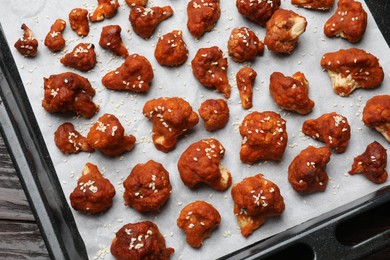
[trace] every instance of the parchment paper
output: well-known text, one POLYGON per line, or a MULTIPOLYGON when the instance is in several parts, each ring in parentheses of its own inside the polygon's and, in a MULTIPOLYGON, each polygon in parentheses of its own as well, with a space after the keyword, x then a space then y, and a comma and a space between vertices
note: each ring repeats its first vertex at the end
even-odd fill
POLYGON ((160 24, 153 37, 146 41, 133 33, 128 18, 130 8, 121 0, 121 6, 114 18, 91 24, 90 35, 81 39, 69 28, 68 17, 70 10, 76 7, 83 7, 92 11, 98 1, 0 0, 0 20, 8 39, 32 106, 49 150, 66 198, 72 192, 86 162, 94 163, 114 185, 117 191, 112 208, 104 214, 96 216, 85 215, 72 210, 91 259, 112 259, 109 248, 115 232, 125 224, 145 220, 155 221, 166 240, 166 245, 175 249, 174 259, 214 259, 299 224, 374 191, 388 184, 376 185, 361 176, 347 176, 355 155, 361 154, 370 142, 377 140, 389 150, 389 145, 381 135, 361 123, 361 113, 367 99, 375 95, 389 93, 390 51, 366 5, 365 9, 369 14, 367 31, 362 41, 354 45, 338 38, 330 39, 323 34, 323 24, 336 10, 336 3, 330 12, 322 12, 296 8, 287 1, 282 1, 281 8, 290 9, 306 17, 308 24, 306 31, 300 38, 296 50, 290 55, 282 56, 271 53, 266 49, 264 54, 251 64, 236 64, 230 58, 228 71, 233 89, 229 100, 230 120, 224 129, 211 133, 206 131, 201 120, 190 134, 179 141, 175 150, 167 154, 157 151, 151 141, 151 124, 141 113, 144 103, 150 99, 163 96, 177 96, 185 98, 197 112, 200 103, 209 98, 221 98, 222 95, 205 88, 199 84, 192 74, 190 62, 199 48, 217 45, 227 54, 227 41, 232 28, 246 25, 256 32, 260 39, 264 39, 266 29, 244 19, 238 12, 233 1, 221 1, 221 16, 214 31, 205 35, 200 41, 194 40, 186 28, 186 11, 187 1, 149 1, 148 6, 171 5, 175 13, 171 18, 160 24), (261 173, 279 186, 286 205, 285 211, 281 217, 269 218, 262 227, 247 238, 242 237, 234 215, 230 189, 224 192, 217 192, 205 186, 191 191, 182 183, 177 170, 177 161, 182 152, 193 142, 210 137, 217 137, 227 150, 222 162, 231 171, 234 184, 246 177, 261 173), (291 187, 287 180, 287 168, 294 157, 308 145, 323 146, 324 144, 302 135, 300 129, 304 121, 334 111, 348 117, 352 135, 347 151, 342 154, 333 154, 327 168, 330 179, 326 191, 305 196, 298 195, 291 187), (80 42, 94 43, 98 57, 98 64, 92 71, 85 73, 76 72, 88 78, 97 91, 94 101, 100 105, 101 111, 90 120, 48 113, 40 106, 43 95, 43 77, 68 71, 58 60, 80 42), (133 151, 117 158, 104 157, 99 152, 65 156, 56 148, 52 135, 60 123, 71 121, 83 135, 87 134, 90 126, 104 113, 113 113, 119 118, 128 133, 134 134, 137 138, 137 145, 133 151), (378 57, 385 71, 385 79, 381 87, 371 91, 357 90, 349 97, 341 97, 333 93, 329 77, 320 67, 319 62, 324 53, 350 47, 362 48, 378 57), (288 146, 281 162, 265 162, 251 166, 241 163, 239 157, 241 138, 237 130, 243 118, 251 111, 261 111, 277 110, 287 122, 288 146), (132 93, 108 91, 101 83, 101 79, 105 74, 121 65, 124 59, 113 55, 101 48, 98 44, 102 26, 117 24, 122 26, 122 37, 130 53, 137 53, 147 57, 156 71, 150 92, 140 95, 132 93), (171 198, 159 213, 146 215, 124 206, 122 183, 136 164, 145 162, 150 159, 161 162, 169 172, 173 189, 171 198), (275 105, 269 93, 269 75, 277 70, 288 76, 302 70, 309 82, 309 94, 316 104, 312 113, 305 116, 285 112, 275 105), (214 205, 222 216, 221 224, 204 243, 200 249, 194 250, 186 243, 184 233, 176 226, 176 220, 182 207, 196 200, 204 200, 214 205), (189 49, 189 59, 182 67, 172 69, 160 66, 153 55, 157 37, 174 29, 181 29, 189 49), (238 92, 235 86, 235 75, 242 65, 251 65, 258 73, 254 88, 253 109, 246 111, 242 109, 238 92), (33 59, 23 58, 12 46, 22 34, 20 27, 23 22, 31 28, 39 42, 39 55, 33 59), (42 42, 56 18, 62 18, 68 23, 63 36, 67 41, 66 48, 62 53, 52 54, 42 42))

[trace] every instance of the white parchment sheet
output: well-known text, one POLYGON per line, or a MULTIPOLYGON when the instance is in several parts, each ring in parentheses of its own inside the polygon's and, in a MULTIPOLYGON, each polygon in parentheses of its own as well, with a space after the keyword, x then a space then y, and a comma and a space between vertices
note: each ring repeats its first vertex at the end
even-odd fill
POLYGON ((175 249, 174 259, 214 259, 297 225, 374 191, 388 184, 376 185, 361 176, 347 176, 354 157, 363 152, 368 144, 376 139, 389 150, 389 145, 382 136, 375 131, 364 126, 361 120, 361 113, 367 100, 374 95, 389 93, 390 51, 366 5, 363 5, 369 14, 367 31, 362 41, 354 45, 338 38, 330 39, 323 34, 323 24, 334 12, 336 5, 328 13, 295 8, 286 0, 282 1, 281 8, 290 9, 306 17, 308 24, 306 31, 300 38, 298 46, 291 55, 283 56, 272 53, 266 48, 264 55, 259 57, 251 64, 236 64, 230 58, 228 71, 233 89, 229 100, 230 120, 224 129, 211 133, 206 131, 201 120, 190 134, 179 141, 175 150, 166 154, 156 150, 151 140, 151 124, 141 113, 144 103, 150 99, 163 96, 177 96, 185 98, 196 112, 201 103, 208 98, 223 98, 221 94, 205 88, 199 84, 192 74, 190 63, 199 48, 217 45, 227 54, 227 41, 232 29, 241 26, 249 26, 263 41, 266 29, 246 20, 238 13, 233 0, 221 2, 221 16, 213 32, 207 33, 199 42, 191 36, 186 27, 187 18, 186 11, 187 1, 169 0, 149 1, 148 7, 171 5, 175 14, 159 26, 152 39, 144 40, 133 32, 128 18, 130 9, 123 0, 117 14, 114 18, 91 24, 90 35, 81 39, 69 28, 68 15, 72 8, 81 7, 93 10, 97 2, 92 0, 55 1, 43 0, 0 0, 0 21, 8 39, 32 106, 49 150, 66 198, 72 192, 86 162, 94 163, 114 185, 117 191, 112 208, 104 214, 96 216, 85 215, 72 210, 91 259, 114 259, 108 250, 115 233, 124 224, 146 220, 155 222, 166 239, 166 245, 175 249), (287 208, 282 216, 268 219, 263 226, 246 239, 241 235, 234 215, 230 189, 224 192, 217 192, 205 186, 191 191, 181 181, 177 168, 177 161, 182 152, 194 141, 215 136, 226 148, 226 154, 222 162, 231 171, 234 184, 246 177, 261 173, 279 186, 287 208), (302 196, 293 191, 287 179, 287 168, 294 157, 309 145, 322 146, 324 144, 302 135, 300 129, 304 121, 334 111, 346 116, 351 126, 351 138, 347 151, 342 154, 333 154, 327 168, 330 181, 325 192, 302 196), (74 71, 88 78, 97 91, 94 101, 101 106, 99 113, 90 120, 45 112, 41 106, 43 95, 43 78, 72 70, 62 65, 58 60, 80 42, 93 43, 98 57, 98 64, 92 71, 84 73, 74 71), (104 113, 113 113, 119 118, 127 132, 136 136, 137 144, 133 151, 116 158, 109 158, 98 152, 64 156, 56 147, 52 135, 59 125, 67 121, 72 122, 83 135, 87 134, 90 126, 104 113), (357 90, 349 97, 341 97, 333 93, 329 77, 319 65, 323 53, 351 47, 362 48, 378 57, 385 72, 385 79, 381 87, 371 91, 357 90), (265 162, 249 166, 240 162, 239 153, 241 138, 237 130, 243 118, 251 111, 263 111, 267 110, 278 111, 287 122, 288 146, 281 162, 265 162), (122 37, 130 53, 136 53, 146 56, 154 67, 155 75, 150 92, 138 95, 130 92, 117 92, 108 90, 101 84, 101 78, 108 72, 120 66, 124 60, 102 49, 98 44, 102 26, 118 24, 122 27, 122 37), (168 171, 173 188, 171 198, 158 214, 141 214, 124 204, 122 183, 136 164, 143 163, 151 159, 161 162, 168 171), (316 104, 312 113, 305 116, 285 112, 275 105, 268 91, 270 73, 277 71, 289 75, 302 70, 309 82, 309 94, 316 104), (196 200, 204 200, 215 206, 222 216, 221 224, 204 243, 200 249, 194 250, 186 243, 184 233, 176 226, 176 220, 182 207, 196 200), (158 36, 179 28, 189 49, 189 58, 187 63, 178 68, 161 67, 154 58, 154 49, 158 36), (235 75, 242 65, 251 65, 258 74, 254 88, 253 109, 247 111, 242 109, 238 91, 235 85, 235 75), (43 41, 52 24, 58 17, 68 22, 63 36, 67 41, 65 51, 54 55, 44 46, 43 41), (39 41, 39 55, 32 59, 23 58, 12 45, 23 33, 20 27, 22 23, 27 23, 39 41))

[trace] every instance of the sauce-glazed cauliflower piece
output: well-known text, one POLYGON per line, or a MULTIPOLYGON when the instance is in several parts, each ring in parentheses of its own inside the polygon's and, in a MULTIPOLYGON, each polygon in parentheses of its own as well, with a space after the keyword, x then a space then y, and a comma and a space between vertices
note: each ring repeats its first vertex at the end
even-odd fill
POLYGON ((225 152, 225 150, 221 143, 216 139, 212 138, 203 139, 190 145, 181 155, 178 162, 178 170, 183 183, 191 189, 196 188, 199 184, 203 183, 217 190, 223 191, 230 187, 232 180, 230 172, 225 168, 221 162, 225 152))
POLYGON ((94 52, 95 47, 93 44, 89 43, 78 43, 70 53, 68 53, 62 57, 60 61, 63 65, 82 71, 86 71, 90 70, 95 67, 96 63, 97 63, 95 50, 94 52))
POLYGON ((196 79, 204 86, 208 88, 215 88, 217 91, 222 93, 226 98, 230 98, 231 87, 229 83, 227 72, 228 66, 227 58, 225 58, 221 49, 216 46, 206 48, 200 48, 191 62, 192 68, 193 73, 196 79))
POLYGON ((288 180, 295 191, 299 193, 310 193, 320 191, 325 191, 329 179, 326 170, 326 164, 330 161, 331 153, 330 149, 327 147, 323 147, 317 148, 312 146, 308 146, 297 155, 290 164, 288 170, 288 180))
POLYGON ((128 51, 122 40, 121 35, 122 28, 118 25, 108 25, 110 26, 105 26, 102 28, 101 37, 100 35, 99 45, 103 48, 108 50, 125 58, 129 55, 128 51))
POLYGON ((121 155, 132 150, 135 144, 136 139, 133 135, 129 135, 125 134, 125 131, 119 120, 112 114, 105 114, 98 119, 98 121, 91 127, 87 136, 87 140, 90 145, 97 150, 106 155, 112 157, 121 155))
POLYGON ((80 8, 75 8, 70 11, 69 16, 69 22, 72 30, 76 32, 78 36, 87 36, 89 33, 90 28, 89 27, 88 14, 88 10, 80 8))
POLYGON ((31 30, 26 24, 22 24, 21 28, 24 32, 23 36, 16 41, 14 45, 14 46, 20 54, 26 57, 34 57, 37 55, 38 47, 38 42, 35 38, 33 33, 31 30))
POLYGON ((77 185, 74 190, 70 195, 70 200, 72 208, 78 211, 89 214, 97 214, 108 210, 112 206, 113 202, 113 197, 115 196, 116 192, 111 182, 107 179, 103 177, 96 165, 87 162, 82 172, 82 176, 78 180, 77 185))
POLYGON ((159 24, 173 15, 173 10, 170 6, 166 6, 162 7, 157 6, 150 8, 145 8, 141 6, 135 6, 131 8, 129 18, 130 22, 135 33, 141 37, 145 39, 150 38, 153 34, 156 28, 159 24))
POLYGON ((368 145, 364 153, 354 158, 354 162, 353 163, 352 168, 348 173, 352 175, 361 173, 368 179, 372 182, 378 184, 384 183, 387 180, 388 174, 386 170, 387 162, 387 152, 385 148, 378 142, 374 141, 374 142, 368 145))
POLYGON ((246 27, 240 27, 232 30, 228 41, 228 53, 231 58, 236 62, 242 62, 254 60, 258 55, 262 55, 264 51, 264 46, 263 42, 259 40, 259 39, 253 31, 246 27))
POLYGON ((309 98, 308 91, 308 82, 304 74, 300 72, 296 72, 291 76, 285 76, 279 72, 273 72, 270 77, 270 87, 269 85, 270 92, 276 104, 286 110, 294 111, 298 113, 303 115, 307 114, 311 112, 313 108, 315 103, 309 98))
POLYGON ((251 21, 263 26, 265 25, 268 20, 269 20, 276 10, 278 10, 281 4, 281 0, 236 0, 236 6, 240 14, 251 21))
POLYGON ((187 7, 187 17, 188 15, 187 27, 191 35, 198 39, 202 37, 205 33, 211 31, 214 27, 218 20, 220 16, 220 0, 189 0, 187 7))
POLYGON ((331 37, 341 37, 347 39, 350 43, 358 42, 363 36, 366 30, 367 24, 367 14, 363 8, 362 4, 360 2, 352 0, 338 0, 338 7, 333 16, 328 19, 324 26, 324 32, 326 36, 331 37))
POLYGON ((240 158, 242 162, 252 164, 260 160, 281 160, 287 145, 288 137, 286 130, 286 121, 278 114, 272 111, 260 112, 255 111, 247 115, 244 119, 239 128, 242 138, 242 142, 240 152, 240 158))
POLYGON ((311 119, 307 120, 303 123, 302 130, 303 133, 310 136, 315 139, 324 142, 326 145, 328 147, 337 153, 341 153, 345 152, 349 142, 351 135, 350 131, 351 131, 347 118, 342 115, 333 112, 324 114, 316 119, 311 119))
POLYGON ((334 92, 341 96, 349 96, 354 90, 359 88, 366 89, 372 89, 378 87, 382 82, 384 78, 384 73, 377 57, 363 50, 355 48, 345 49, 334 52, 330 52, 323 55, 320 64, 328 73, 331 79, 334 92))
POLYGON ((167 201, 170 198, 172 187, 170 183, 169 174, 167 170, 160 163, 150 160, 143 164, 139 164, 135 165, 130 174, 123 183, 125 190, 123 196, 125 200, 125 205, 129 206, 140 212, 145 212, 158 211, 167 201))
POLYGON ((67 72, 56 75, 52 75, 48 78, 44 78, 44 98, 42 101, 42 106, 48 113, 67 112, 73 112, 81 115, 86 118, 90 118, 98 112, 99 108, 92 100, 92 98, 95 94, 95 90, 91 85, 88 79, 72 72, 67 72))
POLYGON ((202 246, 204 239, 210 237, 213 230, 218 227, 221 221, 221 217, 218 211, 210 204, 206 202, 202 201, 196 201, 189 204, 182 209, 178 218, 177 223, 178 227, 182 229, 186 235, 186 240, 188 244, 195 248, 198 248, 202 246))
POLYGON ((118 0, 98 0, 98 4, 94 12, 89 14, 89 20, 92 22, 98 22, 102 21, 106 18, 111 18, 115 16, 120 5, 118 0))
POLYGON ((246 68, 244 67, 237 72, 236 76, 236 80, 237 88, 238 88, 241 100, 241 104, 244 109, 248 109, 252 108, 253 104, 252 105, 253 93, 253 88, 254 82, 257 76, 257 74, 255 70, 251 68, 246 68))
POLYGON ((147 58, 141 55, 135 54, 130 54, 126 59, 121 66, 114 70, 107 73, 102 79, 102 84, 107 88, 113 90, 119 90, 139 92, 147 92, 149 89, 154 76, 153 68, 147 58))
POLYGON ((116 259, 127 260, 141 260, 150 259, 169 260, 174 252, 174 248, 167 248, 164 237, 160 232, 156 224, 149 221, 144 221, 142 222, 126 224, 116 232, 110 248, 111 253, 116 259))
POLYGON ((57 19, 51 27, 49 33, 46 35, 44 43, 52 52, 56 52, 59 51, 64 48, 65 44, 65 40, 62 33, 64 30, 66 26, 66 22, 65 21, 61 19, 57 19))
POLYGON ((193 111, 191 105, 183 99, 178 97, 160 97, 162 98, 153 99, 146 102, 143 108, 143 115, 150 120, 153 125, 152 136, 153 142, 156 148, 161 151, 166 152, 173 150, 176 146, 178 138, 188 130, 195 126, 199 121, 198 115, 193 111))
POLYGON ((228 105, 226 101, 222 99, 207 99, 199 106, 198 112, 204 123, 206 130, 210 131, 214 131, 225 127, 230 117, 229 113, 229 109, 228 105))
POLYGON ((362 119, 365 125, 370 128, 375 128, 378 132, 382 134, 389 143, 390 141, 390 95, 379 95, 373 97, 367 101, 365 106, 363 110, 363 117, 362 119))
POLYGON ((291 4, 295 5, 299 7, 307 8, 308 9, 321 10, 325 11, 331 9, 334 3, 334 0, 291 0, 291 4))
POLYGON ((266 24, 266 35, 264 39, 264 43, 270 51, 281 53, 291 53, 295 49, 297 41, 299 36, 305 32, 307 24, 306 18, 297 14, 290 10, 278 9, 271 18, 266 24))
POLYGON ((62 153, 67 154, 76 154, 82 151, 89 152, 93 152, 94 150, 88 143, 86 137, 82 136, 74 127, 72 123, 67 122, 60 125, 57 129, 54 134, 54 140, 56 145, 62 153))
POLYGON ((183 39, 182 35, 182 31, 178 30, 174 30, 160 37, 156 45, 156 49, 155 50, 154 55, 157 61, 160 65, 165 66, 176 67, 181 65, 187 61, 188 55, 188 51, 187 46, 183 39))
POLYGON ((234 213, 237 217, 237 220, 243 236, 247 237, 262 225, 268 217, 280 215, 284 212, 285 206, 284 200, 277 185, 269 180, 265 179, 262 174, 257 174, 257 175, 245 178, 240 182, 233 185, 231 193, 234 203, 234 213))

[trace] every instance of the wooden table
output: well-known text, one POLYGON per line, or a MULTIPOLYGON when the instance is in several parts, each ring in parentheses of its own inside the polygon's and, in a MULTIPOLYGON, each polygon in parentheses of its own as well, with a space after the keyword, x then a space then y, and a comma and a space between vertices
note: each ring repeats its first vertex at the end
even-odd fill
POLYGON ((2 137, 0 134, 0 259, 8 258, 9 259, 48 259, 49 257, 46 247, 37 224, 19 180, 17 173, 13 165, 6 148, 2 137))
MULTIPOLYGON (((0 259, 49 259, 49 255, 37 224, 36 223, 32 212, 21 185, 17 174, 4 143, 3 137, 0 134, 0 259)), ((390 1, 386 0, 366 0, 370 5, 371 10, 379 26, 389 43, 390 27, 388 22, 390 10, 390 1)), ((390 247, 389 247, 369 257, 365 258, 366 260, 383 259, 390 259, 390 247)))

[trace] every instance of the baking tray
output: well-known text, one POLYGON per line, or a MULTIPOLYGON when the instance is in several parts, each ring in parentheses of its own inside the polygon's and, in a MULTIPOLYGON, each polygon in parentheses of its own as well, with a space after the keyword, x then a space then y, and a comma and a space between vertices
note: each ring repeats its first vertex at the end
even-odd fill
MULTIPOLYGON (((0 27, 0 92, 2 103, 0 103, 0 129, 4 137, 16 169, 47 246, 50 256, 54 259, 88 259, 84 243, 78 231, 72 214, 63 193, 52 162, 25 91, 24 87, 2 29, 0 27)), ((384 205, 388 205, 390 201, 390 185, 376 192, 359 199, 269 238, 255 243, 223 257, 220 259, 257 259, 261 258, 276 259, 280 257, 282 252, 291 252, 295 250, 304 252, 300 259, 331 259, 335 257, 351 259, 361 258, 390 245, 390 232, 388 228, 372 237, 354 245, 344 245, 337 240, 337 230, 341 224, 363 213, 384 205)), ((366 1, 388 43, 390 36, 389 28, 385 21, 386 8, 389 4, 384 1, 366 1)))

